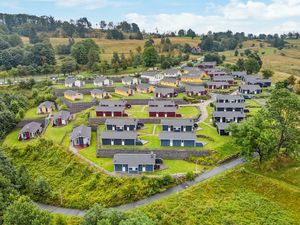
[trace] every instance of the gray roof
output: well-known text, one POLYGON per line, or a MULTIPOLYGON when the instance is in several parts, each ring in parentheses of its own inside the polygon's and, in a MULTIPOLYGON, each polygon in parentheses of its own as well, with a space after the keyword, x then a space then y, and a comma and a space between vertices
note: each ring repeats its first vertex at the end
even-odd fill
POLYGON ((78 127, 74 128, 71 134, 70 135, 70 139, 73 140, 79 137, 91 138, 91 127, 83 126, 85 125, 81 125, 78 127))
POLYGON ((228 112, 227 110, 227 112, 221 111, 216 111, 214 112, 213 113, 213 117, 220 117, 231 118, 235 117, 244 118, 247 116, 242 112, 238 111, 232 111, 228 112))
POLYGON ((216 123, 217 129, 220 130, 224 130, 228 128, 229 127, 229 123, 216 123))
POLYGON ((112 100, 102 99, 104 100, 100 100, 99 103, 100 106, 124 106, 128 103, 127 102, 126 100, 112 100))
POLYGON ((147 84, 138 84, 136 87, 136 88, 141 89, 149 89, 151 85, 147 84))
POLYGON ((186 71, 191 75, 199 75, 200 74, 200 70, 196 67, 186 67, 188 66, 181 68, 186 71))
POLYGON ((78 94, 78 92, 72 90, 68 90, 63 93, 66 94, 70 96, 74 96, 78 94))
POLYGON ((37 122, 31 122, 27 124, 21 129, 20 133, 28 132, 33 133, 34 133, 39 130, 42 126, 42 124, 37 122))
POLYGON ((207 82, 208 87, 209 86, 213 85, 214 86, 221 87, 223 85, 231 85, 227 82, 207 82))
POLYGON ((188 92, 200 92, 205 91, 205 87, 204 86, 200 86, 186 85, 185 87, 185 91, 188 92))
POLYGON ((150 100, 149 102, 148 100, 148 105, 154 106, 152 105, 159 106, 175 106, 175 102, 172 100, 150 100))
POLYGON ((99 111, 105 111, 116 112, 123 111, 125 110, 125 106, 96 106, 96 109, 94 110, 99 111))
POLYGON ((108 92, 105 91, 100 89, 93 89, 91 92, 91 94, 98 95, 104 94, 108 92))
POLYGON ((129 92, 130 90, 134 90, 133 89, 125 87, 121 87, 123 86, 119 87, 116 87, 115 90, 120 90, 125 92, 129 92))
POLYGON ((128 118, 109 118, 111 119, 106 119, 105 124, 106 125, 115 125, 119 126, 130 125, 135 125, 135 127, 138 123, 138 119, 128 118))
POLYGON ((39 108, 43 107, 43 106, 47 108, 51 108, 51 107, 55 108, 55 103, 50 101, 47 101, 40 103, 38 107, 39 108))
POLYGON ((258 85, 241 85, 240 88, 242 90, 251 90, 249 91, 261 90, 262 88, 258 85))
POLYGON ((209 75, 217 75, 222 74, 220 75, 227 74, 227 72, 222 70, 216 69, 214 70, 210 70, 206 73, 209 75))
POLYGON ((161 122, 162 125, 175 126, 193 126, 195 124, 194 120, 190 119, 162 119, 161 122))
POLYGON ((69 78, 65 80, 65 84, 71 84, 75 82, 75 79, 73 78, 69 78))
POLYGON ((141 76, 145 76, 148 77, 153 76, 153 77, 161 72, 158 71, 146 71, 142 73, 141 76))
POLYGON ((218 94, 216 97, 217 100, 230 100, 228 101, 237 100, 244 100, 244 98, 239 95, 226 95, 218 94))
POLYGON ((70 112, 63 110, 62 110, 58 112, 54 115, 53 119, 56 119, 60 118, 64 120, 68 120, 71 114, 70 113, 70 112))
POLYGON ((160 93, 166 95, 164 94, 174 93, 174 89, 172 88, 155 88, 155 93, 160 93))
POLYGON ((159 139, 178 140, 196 140, 196 134, 192 132, 163 132, 159 134, 159 139))
POLYGON ((232 71, 232 75, 235 76, 243 76, 247 75, 247 72, 245 71, 232 71))
POLYGON ((121 80, 124 82, 130 82, 134 79, 138 79, 136 77, 132 77, 128 76, 126 77, 125 77, 121 80))
POLYGON ((189 79, 194 78, 200 78, 199 74, 197 75, 184 75, 180 77, 183 78, 191 78, 189 79))
POLYGON ((215 105, 218 109, 219 107, 224 108, 232 108, 230 107, 237 108, 244 108, 245 106, 245 104, 243 103, 215 103, 215 105))
POLYGON ((100 83, 104 82, 107 78, 101 76, 96 78, 95 78, 94 82, 96 83, 100 83))
POLYGON ((104 139, 137 139, 137 132, 133 131, 125 131, 121 132, 115 131, 105 131, 101 133, 101 138, 104 139))
POLYGON ((271 82, 269 83, 273 82, 269 79, 261 79, 261 80, 263 83, 267 82, 271 82))
POLYGON ((155 165, 156 155, 154 154, 115 154, 113 158, 113 164, 128 164, 129 167, 138 167, 138 165, 147 165, 152 164, 150 165, 155 165))
POLYGON ((207 65, 211 65, 215 66, 217 64, 216 61, 205 61, 202 63, 200 64, 207 65))
POLYGON ((148 110, 150 112, 176 112, 177 108, 176 106, 164 107, 163 106, 153 107, 150 106, 148 110))
POLYGON ((178 81, 176 78, 165 78, 160 82, 164 82, 175 83, 178 81))
POLYGON ((235 79, 231 76, 224 75, 226 76, 215 76, 213 77, 213 81, 222 81, 233 80, 235 79))
POLYGON ((167 74, 174 74, 175 75, 179 73, 180 71, 178 69, 174 68, 170 68, 170 69, 163 70, 162 73, 167 74))

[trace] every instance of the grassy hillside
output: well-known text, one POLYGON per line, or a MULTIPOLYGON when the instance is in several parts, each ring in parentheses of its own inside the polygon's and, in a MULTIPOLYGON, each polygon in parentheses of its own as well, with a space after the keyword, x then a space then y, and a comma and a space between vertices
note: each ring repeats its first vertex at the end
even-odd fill
MULTIPOLYGON (((164 180, 164 177, 160 178, 146 178, 111 177, 89 166, 78 159, 69 151, 45 139, 41 139, 24 147, 19 146, 19 148, 13 147, 8 147, 4 148, 5 153, 12 159, 13 164, 17 167, 24 165, 27 169, 31 177, 35 179, 43 175, 51 186, 52 192, 52 196, 46 199, 44 203, 58 205, 60 200, 59 193, 62 190, 63 204, 66 207, 86 209, 95 203, 100 203, 107 207, 118 205, 144 198, 155 193, 165 190, 168 186, 173 184, 173 181, 164 180)), ((34 200, 36 198, 32 196, 34 200)))
POLYGON ((300 162, 289 162, 281 166, 280 169, 274 169, 264 173, 259 170, 251 169, 250 165, 233 170, 197 185, 183 192, 153 203, 144 207, 137 209, 144 212, 151 217, 158 220, 158 224, 281 224, 300 224, 300 209, 299 205, 300 199, 300 180, 299 176, 300 162))
MULTIPOLYGON (((110 61, 112 56, 113 52, 124 53, 127 57, 131 51, 135 52, 137 47, 141 46, 143 50, 143 48, 145 41, 146 40, 128 40, 130 39, 122 40, 111 40, 102 38, 100 39, 94 38, 95 41, 99 46, 101 50, 101 59, 110 61)), ((197 44, 201 41, 197 38, 193 39, 186 37, 172 37, 170 39, 173 44, 179 43, 180 44, 188 43, 192 46, 197 46, 197 44)), ((50 38, 51 43, 54 47, 60 44, 67 44, 69 39, 65 38, 50 38)), ((22 38, 24 43, 29 43, 28 38, 24 37, 22 38)), ((160 39, 154 39, 154 40, 157 45, 160 41, 160 39)), ((81 40, 83 40, 79 38, 75 38, 76 43, 77 42, 81 40)))
MULTIPOLYGON (((275 74, 271 79, 274 81, 277 81, 285 79, 291 75, 297 76, 300 80, 300 40, 289 40, 289 44, 294 46, 289 48, 285 48, 281 50, 271 47, 267 43, 254 40, 255 41, 247 41, 243 43, 243 48, 238 50, 241 54, 246 49, 250 49, 254 51, 258 51, 263 61, 263 69, 268 68, 274 70, 275 74), (261 48, 260 43, 264 44, 261 48)), ((225 62, 230 63, 235 63, 238 58, 243 58, 240 56, 234 56, 234 51, 227 51, 223 54, 227 57, 225 62)))

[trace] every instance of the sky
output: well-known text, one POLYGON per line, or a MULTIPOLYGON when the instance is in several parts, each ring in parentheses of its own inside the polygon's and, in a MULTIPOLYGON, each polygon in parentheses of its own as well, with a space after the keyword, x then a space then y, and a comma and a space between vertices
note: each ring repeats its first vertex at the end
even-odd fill
POLYGON ((41 16, 44 15, 53 16, 57 19, 64 20, 77 19, 83 17, 87 17, 96 28, 101 20, 119 22, 124 20, 137 23, 142 30, 149 31, 169 32, 181 29, 193 29, 199 34, 207 33, 209 31, 217 32, 231 30, 234 32, 241 32, 257 34, 262 33, 284 33, 296 31, 300 32, 300 0, 212 0, 208 1, 200 0, 0 0, 0 12, 5 13, 23 13, 41 16))

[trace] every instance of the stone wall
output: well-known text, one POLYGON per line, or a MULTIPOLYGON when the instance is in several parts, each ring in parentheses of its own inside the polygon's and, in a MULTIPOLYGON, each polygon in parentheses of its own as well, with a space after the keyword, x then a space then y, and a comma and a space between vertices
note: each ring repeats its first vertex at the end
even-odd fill
POLYGON ((198 156, 196 157, 206 156, 210 155, 212 152, 208 150, 150 150, 124 149, 104 149, 100 148, 102 149, 97 149, 96 156, 100 158, 112 158, 115 154, 119 153, 130 154, 145 154, 153 152, 158 158, 167 159, 176 159, 181 160, 186 159, 191 156, 198 156))

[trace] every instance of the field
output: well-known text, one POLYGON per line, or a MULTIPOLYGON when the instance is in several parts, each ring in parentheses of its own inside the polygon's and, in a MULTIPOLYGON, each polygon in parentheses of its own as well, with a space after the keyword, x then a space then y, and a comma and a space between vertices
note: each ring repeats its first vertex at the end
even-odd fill
MULTIPOLYGON (((273 82, 279 81, 285 79, 291 75, 297 76, 300 80, 300 65, 299 61, 300 57, 300 40, 289 40, 288 43, 294 46, 289 48, 285 48, 281 50, 271 47, 266 43, 262 42, 264 47, 259 46, 261 42, 257 41, 247 41, 243 43, 243 48, 238 50, 240 52, 244 52, 245 49, 250 49, 254 51, 258 51, 260 56, 263 61, 263 69, 266 68, 272 69, 275 73, 273 77, 271 78, 273 82)), ((226 57, 226 61, 224 62, 231 63, 235 63, 238 58, 244 58, 240 56, 234 56, 234 51, 228 51, 223 53, 226 57)))
MULTIPOLYGON (((129 51, 136 52, 137 47, 141 47, 143 49, 144 44, 146 40, 110 40, 102 38, 100 39, 94 39, 96 43, 97 43, 101 50, 101 60, 107 60, 110 62, 113 52, 118 52, 119 54, 124 53, 127 58, 131 52, 129 51)), ((188 43, 192 46, 197 46, 197 44, 201 41, 197 38, 193 39, 185 37, 171 37, 170 39, 173 44, 177 44, 175 43, 181 44, 188 43)), ((69 39, 65 38, 50 38, 51 43, 54 47, 60 44, 67 44, 69 39)), ((24 43, 28 43, 28 38, 22 37, 24 43)), ((156 38, 158 39, 154 39, 156 45, 160 42, 160 39, 156 38)), ((76 43, 77 42, 81 40, 83 40, 79 38, 75 38, 76 43)))
POLYGON ((190 188, 185 191, 136 209, 136 211, 141 211, 159 222, 157 224, 258 224, 268 224, 293 225, 300 224, 300 209, 299 205, 300 197, 300 179, 299 174, 300 162, 287 163, 279 169, 274 169, 270 171, 263 173, 259 170, 252 170, 252 166, 248 165, 235 169, 203 182, 190 188))

